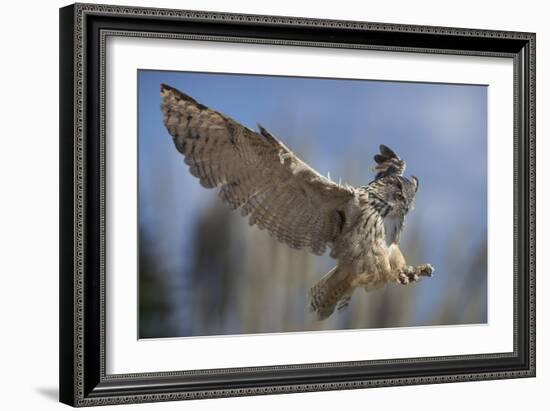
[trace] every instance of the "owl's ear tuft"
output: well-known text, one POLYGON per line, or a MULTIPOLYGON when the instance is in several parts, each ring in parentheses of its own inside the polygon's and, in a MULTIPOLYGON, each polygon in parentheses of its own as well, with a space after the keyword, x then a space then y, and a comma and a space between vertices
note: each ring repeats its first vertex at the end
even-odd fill
POLYGON ((384 163, 382 162, 386 161, 386 157, 383 156, 379 154, 376 154, 374 157, 375 162, 379 164, 384 163))
POLYGON ((411 176, 413 185, 414 185, 415 193, 418 191, 419 183, 419 181, 417 177, 415 176, 411 176))
POLYGON ((385 157, 387 159, 392 159, 392 158, 396 159, 400 159, 398 155, 392 150, 388 147, 383 144, 382 143, 379 147, 380 152, 384 158, 385 157))

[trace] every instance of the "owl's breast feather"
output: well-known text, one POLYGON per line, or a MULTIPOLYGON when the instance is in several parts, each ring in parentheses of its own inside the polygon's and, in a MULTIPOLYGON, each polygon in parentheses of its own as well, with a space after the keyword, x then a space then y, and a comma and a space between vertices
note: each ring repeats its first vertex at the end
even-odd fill
POLYGON ((384 219, 384 225, 385 237, 386 243, 388 247, 395 243, 396 245, 399 241, 399 237, 403 227, 403 218, 398 216, 386 216, 384 219))

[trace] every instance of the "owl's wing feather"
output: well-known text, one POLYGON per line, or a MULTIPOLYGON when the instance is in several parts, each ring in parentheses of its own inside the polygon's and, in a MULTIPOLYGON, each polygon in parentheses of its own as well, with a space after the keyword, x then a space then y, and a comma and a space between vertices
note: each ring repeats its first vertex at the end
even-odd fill
POLYGON ((259 133, 251 130, 230 118, 203 105, 176 89, 163 84, 161 88, 163 118, 165 126, 173 138, 176 147, 183 155, 192 175, 198 178, 203 186, 209 188, 220 187, 219 196, 233 208, 240 208, 243 216, 249 216, 249 222, 267 230, 280 241, 294 248, 308 248, 316 254, 322 254, 340 233, 344 222, 342 208, 354 196, 355 188, 334 183, 318 173, 302 161, 277 139, 261 126, 259 133))

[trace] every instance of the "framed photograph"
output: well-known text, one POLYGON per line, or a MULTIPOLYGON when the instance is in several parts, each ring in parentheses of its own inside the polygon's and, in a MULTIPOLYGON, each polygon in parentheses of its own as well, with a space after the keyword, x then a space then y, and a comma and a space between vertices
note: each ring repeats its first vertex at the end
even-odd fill
POLYGON ((535 376, 535 34, 529 33, 82 4, 60 9, 60 202, 61 206, 60 307, 60 400, 68 405, 82 406, 527 377, 535 376))

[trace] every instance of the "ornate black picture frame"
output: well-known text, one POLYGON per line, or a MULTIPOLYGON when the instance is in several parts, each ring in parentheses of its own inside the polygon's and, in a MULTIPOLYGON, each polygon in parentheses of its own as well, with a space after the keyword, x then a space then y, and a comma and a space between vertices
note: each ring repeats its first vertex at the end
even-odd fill
POLYGON ((60 9, 60 236, 60 401, 75 406, 82 406, 344 389, 527 377, 535 377, 535 34, 531 33, 326 20, 83 4, 76 4, 60 9), (126 36, 158 38, 188 38, 229 42, 306 46, 512 58, 514 67, 514 219, 510 222, 514 227, 514 352, 391 360, 386 359, 346 362, 204 370, 175 370, 168 372, 108 375, 105 370, 106 343, 105 264, 105 155, 105 40, 107 36, 126 36))

